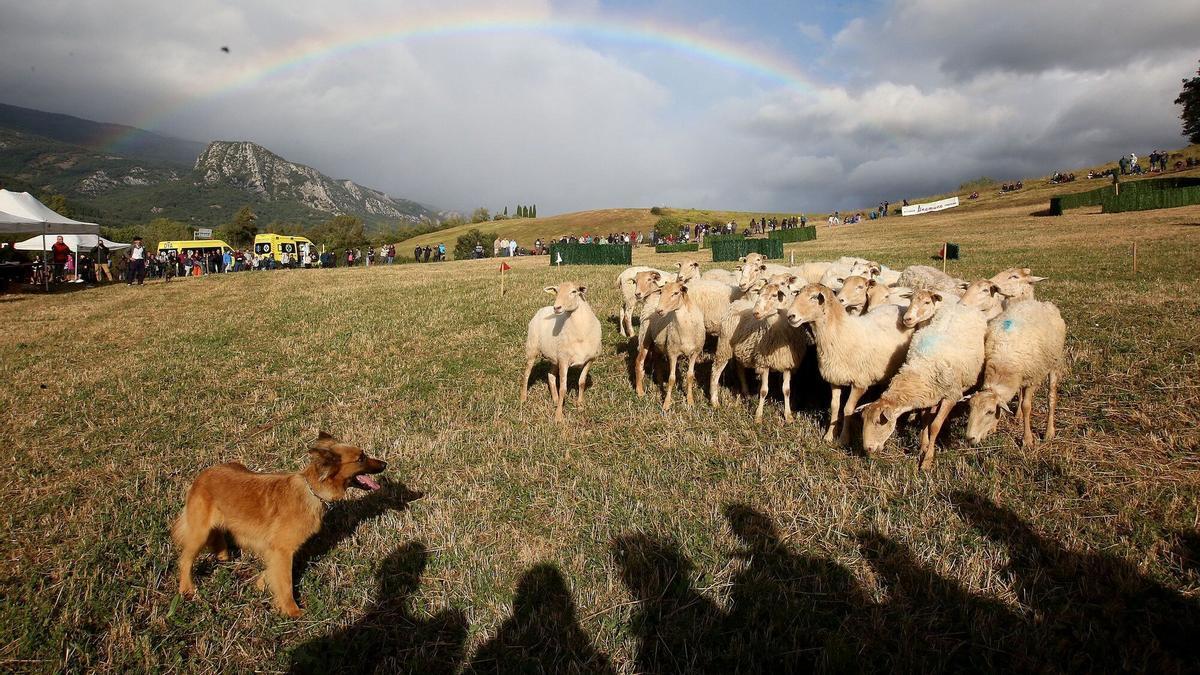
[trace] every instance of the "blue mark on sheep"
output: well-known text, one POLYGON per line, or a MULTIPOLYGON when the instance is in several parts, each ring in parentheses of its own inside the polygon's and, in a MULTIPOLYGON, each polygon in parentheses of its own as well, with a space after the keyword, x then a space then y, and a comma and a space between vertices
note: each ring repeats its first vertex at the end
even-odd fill
POLYGON ((1006 332, 1010 332, 1015 328, 1016 323, 1012 318, 1003 320, 1001 327, 1006 332))
POLYGON ((938 334, 934 334, 927 331, 920 336, 916 346, 917 353, 928 353, 936 349, 938 345, 941 341, 943 336, 938 334))

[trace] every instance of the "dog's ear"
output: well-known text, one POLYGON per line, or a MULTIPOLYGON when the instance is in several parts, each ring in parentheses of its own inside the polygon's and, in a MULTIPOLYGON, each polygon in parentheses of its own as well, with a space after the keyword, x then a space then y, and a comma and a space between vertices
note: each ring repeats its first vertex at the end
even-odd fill
POLYGON ((324 481, 337 472, 341 466, 341 459, 337 452, 327 445, 323 444, 311 446, 308 451, 313 463, 317 466, 319 473, 319 480, 324 481))
POLYGON ((336 440, 333 436, 325 431, 321 430, 318 434, 318 441, 327 440, 336 440))

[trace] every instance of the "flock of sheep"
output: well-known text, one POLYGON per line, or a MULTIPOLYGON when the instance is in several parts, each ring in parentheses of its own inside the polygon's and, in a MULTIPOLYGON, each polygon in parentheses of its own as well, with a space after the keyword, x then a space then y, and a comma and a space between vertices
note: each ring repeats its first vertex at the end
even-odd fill
MULTIPOLYGON (((825 441, 849 445, 849 419, 861 418, 863 449, 875 453, 893 433, 900 416, 914 412, 921 426, 920 468, 931 468, 938 432, 957 403, 969 399, 968 441, 978 444, 991 432, 1015 395, 1026 447, 1035 443, 1030 417, 1032 398, 1042 381, 1049 380, 1049 409, 1044 439, 1053 438, 1058 379, 1064 364, 1065 324, 1055 304, 1034 299, 1034 284, 1042 279, 1026 268, 1009 268, 988 279, 966 282, 929 266, 912 266, 898 272, 876 262, 852 257, 789 267, 767 262, 760 254, 750 254, 733 270, 713 269, 701 274, 699 262, 683 261, 675 274, 647 267, 629 267, 616 278, 623 300, 619 320, 621 336, 637 339, 634 389, 642 397, 648 361, 660 383, 663 365, 667 376, 663 411, 671 408, 679 361, 686 358, 685 401, 692 406, 695 365, 709 337, 716 337, 709 391, 712 406, 720 406, 722 372, 733 362, 743 396, 749 393, 744 369, 754 369, 760 381, 755 419, 762 420, 770 372, 781 372, 785 419, 791 421, 790 386, 792 373, 808 358, 816 357, 819 371, 832 390, 825 441), (876 401, 860 406, 860 400, 871 387, 886 387, 876 401), (634 315, 640 318, 635 334, 634 315)), ((562 421, 569 367, 580 366, 578 402, 582 403, 588 369, 601 350, 601 324, 586 299, 586 287, 565 283, 543 290, 556 296, 553 305, 539 309, 529 324, 526 345, 527 363, 521 387, 521 401, 526 399, 529 375, 540 357, 555 365, 547 377, 556 406, 556 420, 562 421)))

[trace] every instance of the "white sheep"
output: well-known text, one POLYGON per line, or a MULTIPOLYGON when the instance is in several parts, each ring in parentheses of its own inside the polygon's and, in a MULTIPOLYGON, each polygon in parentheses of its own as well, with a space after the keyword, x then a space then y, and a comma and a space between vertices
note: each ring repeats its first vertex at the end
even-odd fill
POLYGON ((901 272, 895 284, 917 290, 928 289, 960 296, 968 284, 963 280, 952 277, 938 269, 925 265, 914 265, 906 268, 901 272))
POLYGON ((902 287, 890 287, 874 279, 870 279, 855 275, 845 278, 842 288, 837 293, 837 299, 847 310, 851 315, 860 315, 873 308, 886 304, 893 304, 907 308, 912 291, 902 287))
POLYGON ((736 284, 741 291, 746 292, 756 282, 777 274, 792 274, 792 269, 784 266, 763 262, 745 263, 735 268, 737 272, 737 279, 736 284))
POLYGON ((818 283, 823 276, 833 264, 829 262, 815 261, 809 261, 790 267, 791 273, 800 278, 804 284, 813 283, 818 283))
POLYGON ((981 279, 970 282, 964 291, 960 300, 961 304, 980 310, 989 322, 1004 311, 1005 299, 998 285, 990 280, 981 279))
POLYGON ((714 407, 719 407, 719 379, 725 365, 734 358, 738 365, 755 369, 760 379, 759 399, 755 414, 755 421, 761 420, 767 395, 770 372, 781 372, 785 420, 792 421, 790 405, 790 384, 792 372, 800 366, 808 349, 808 340, 798 329, 791 326, 783 315, 789 310, 795 293, 784 284, 767 284, 762 290, 753 308, 730 314, 723 323, 710 382, 710 399, 714 407))
POLYGON ((1033 284, 1045 280, 1046 277, 1032 276, 1030 268, 1009 268, 994 275, 989 281, 997 285, 1000 293, 1009 301, 1017 301, 1035 298, 1033 284))
POLYGON ((663 410, 668 411, 672 405, 672 397, 676 379, 678 361, 679 357, 687 357, 688 363, 686 377, 686 402, 689 407, 693 404, 694 372, 696 362, 703 348, 706 337, 705 316, 699 304, 691 296, 691 288, 696 282, 684 282, 678 281, 663 286, 655 314, 667 322, 654 336, 655 348, 668 359, 668 378, 663 410))
POLYGON ((872 261, 856 258, 843 257, 831 265, 823 274, 818 282, 836 291, 842 287, 846 278, 853 276, 859 276, 869 279, 875 278, 881 270, 880 264, 872 261))
POLYGON ((565 282, 556 286, 545 287, 544 291, 555 296, 553 305, 540 308, 529 323, 525 348, 527 363, 521 383, 520 401, 525 402, 527 395, 529 377, 539 356, 551 361, 557 368, 557 382, 554 369, 547 373, 548 384, 556 405, 555 421, 563 421, 563 408, 567 392, 568 369, 573 366, 582 366, 578 382, 578 404, 582 405, 590 365, 599 355, 601 347, 601 324, 586 299, 586 286, 565 282))
POLYGON ((717 281, 728 285, 735 286, 739 286, 739 277, 738 272, 719 268, 713 268, 702 273, 701 278, 707 280, 717 281))
POLYGON ((981 390, 970 396, 967 438, 973 444, 978 444, 995 429, 1001 410, 1008 410, 1007 405, 1014 395, 1019 395, 1019 417, 1023 425, 1023 447, 1033 447, 1035 440, 1031 426, 1032 400, 1041 381, 1048 380, 1049 406, 1044 440, 1051 440, 1055 434, 1054 418, 1057 400, 1057 385, 1063 368, 1066 327, 1059 310, 1053 303, 1034 300, 1015 302, 989 324, 985 342, 984 380, 981 390))
MULTIPOLYGON (((637 355, 635 361, 635 391, 639 397, 644 396, 644 378, 646 361, 655 349, 656 339, 665 328, 670 319, 658 314, 656 310, 661 299, 661 291, 665 285, 662 280, 663 275, 657 271, 641 272, 636 277, 636 295, 642 303, 637 339, 637 355)), ((659 358, 653 361, 657 380, 659 358)))
MULTIPOLYGON (((860 408, 863 425, 863 446, 867 453, 877 452, 894 431, 897 420, 902 414, 914 410, 924 411, 919 467, 926 470, 932 467, 938 433, 946 418, 965 392, 977 384, 984 361, 984 340, 988 324, 981 312, 951 299, 941 303, 932 319, 913 334, 903 365, 878 400, 860 408)), ((914 294, 914 304, 929 291, 921 290, 914 294)))
POLYGON ((619 332, 622 337, 631 337, 633 333, 632 317, 636 311, 638 303, 635 292, 635 277, 640 272, 656 270, 647 266, 632 266, 622 271, 618 276, 616 282, 617 288, 622 297, 622 304, 620 310, 619 332))
POLYGON ((888 381, 902 364, 912 331, 901 323, 903 309, 894 305, 885 305, 860 316, 851 316, 837 300, 832 289, 820 284, 808 284, 798 292, 788 313, 788 322, 794 327, 810 325, 821 375, 831 386, 830 420, 825 436, 825 442, 833 442, 835 431, 841 425, 840 443, 848 444, 849 434, 846 418, 869 387, 888 381), (845 391, 846 395, 844 407, 841 400, 845 391))

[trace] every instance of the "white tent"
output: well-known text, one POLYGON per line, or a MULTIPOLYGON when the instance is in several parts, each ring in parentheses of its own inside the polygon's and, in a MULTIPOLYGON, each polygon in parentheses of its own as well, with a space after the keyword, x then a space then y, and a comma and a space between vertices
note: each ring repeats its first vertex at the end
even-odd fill
POLYGON ((22 233, 61 234, 99 234, 99 226, 93 223, 74 220, 61 215, 50 209, 27 192, 19 193, 0 189, 0 234, 22 233))
POLYGON ((17 243, 13 247, 18 250, 40 251, 49 249, 55 242, 58 236, 62 236, 65 242, 74 252, 89 251, 97 246, 99 241, 103 241, 106 247, 113 251, 128 248, 132 244, 114 242, 95 234, 67 234, 65 235, 39 235, 17 243))

